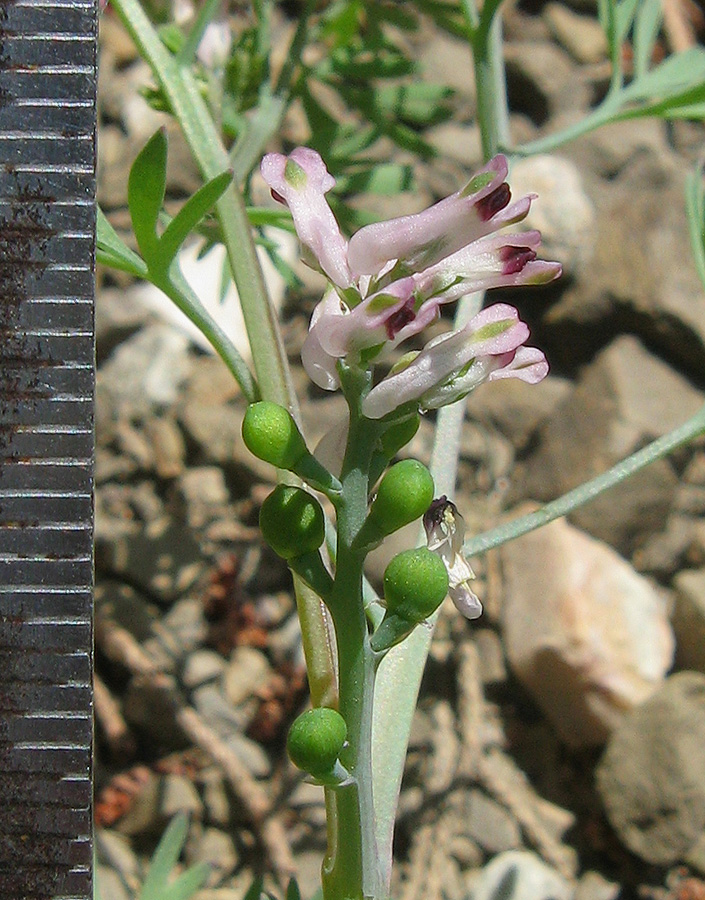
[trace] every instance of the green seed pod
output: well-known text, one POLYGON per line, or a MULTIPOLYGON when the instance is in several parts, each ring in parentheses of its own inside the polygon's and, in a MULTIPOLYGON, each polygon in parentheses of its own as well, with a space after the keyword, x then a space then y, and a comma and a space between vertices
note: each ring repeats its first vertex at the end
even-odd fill
POLYGON ((319 502, 309 493, 301 488, 279 484, 265 500, 260 511, 259 522, 263 537, 278 555, 288 560, 316 550, 320 547, 324 540, 325 530, 324 514, 319 502))
POLYGON ((370 526, 378 535, 378 539, 394 532, 423 515, 433 500, 434 492, 434 482, 429 470, 421 463, 413 459, 406 459, 397 463, 388 470, 383 477, 370 510, 369 518, 370 526))
POLYGON ((308 452, 303 438, 291 415, 284 407, 272 402, 261 401, 252 404, 247 408, 242 427, 243 440, 250 451, 257 457, 281 469, 292 470, 308 452))
POLYGON ((423 547, 402 552, 391 560, 384 574, 384 592, 388 613, 414 623, 421 623, 438 608, 448 592, 449 580, 445 565, 439 556, 423 547))
POLYGON ((332 773, 340 753, 344 746, 347 734, 346 724, 342 716, 333 709, 321 707, 309 710, 300 715, 291 726, 287 740, 287 751, 293 763, 300 769, 316 777, 322 777, 332 773))

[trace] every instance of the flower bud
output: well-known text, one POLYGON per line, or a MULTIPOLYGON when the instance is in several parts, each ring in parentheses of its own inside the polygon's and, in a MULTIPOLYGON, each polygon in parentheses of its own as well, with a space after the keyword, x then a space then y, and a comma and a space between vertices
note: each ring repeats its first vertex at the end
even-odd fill
POLYGON ((259 522, 263 537, 278 555, 289 560, 317 550, 324 541, 325 527, 323 510, 316 498, 301 488, 279 484, 265 500, 260 511, 259 522))
POLYGON ((384 594, 388 612, 416 624, 425 620, 440 606, 448 591, 449 583, 448 574, 442 560, 425 546, 400 553, 391 560, 384 574, 384 594))
POLYGON ((243 440, 250 451, 257 457, 281 469, 292 470, 296 465, 308 452, 303 438, 290 413, 283 407, 273 402, 261 401, 249 405, 245 415, 242 427, 243 440))
POLYGON ((388 470, 383 477, 370 510, 369 519, 380 530, 382 535, 391 534, 424 514, 433 498, 434 490, 434 482, 429 470, 419 461, 412 459, 406 459, 397 463, 388 470))
POLYGON ((333 772, 346 740, 347 730, 345 720, 336 710, 322 707, 309 710, 297 717, 290 729, 287 740, 287 751, 293 763, 300 769, 318 778, 323 778, 333 772))

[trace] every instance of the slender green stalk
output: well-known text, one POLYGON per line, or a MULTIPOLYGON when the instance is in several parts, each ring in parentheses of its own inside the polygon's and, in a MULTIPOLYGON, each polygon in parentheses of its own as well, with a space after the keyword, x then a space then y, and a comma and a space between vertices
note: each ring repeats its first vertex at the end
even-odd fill
POLYGON ((529 532, 573 511, 626 479, 639 470, 705 433, 705 406, 698 413, 683 425, 618 463, 606 472, 583 484, 532 513, 493 529, 466 542, 463 551, 469 556, 479 554, 529 532))
MULTIPOLYGON (((228 189, 218 202, 217 209, 226 249, 239 295, 252 351, 256 377, 263 397, 288 407, 293 414, 297 414, 297 403, 291 383, 291 377, 275 315, 267 294, 242 196, 234 185, 228 189)), ((210 180, 229 168, 230 161, 196 83, 188 67, 180 66, 175 58, 163 45, 138 0, 114 0, 112 4, 153 73, 183 131, 186 140, 205 180, 210 180)))
POLYGON ((360 401, 369 387, 369 373, 344 371, 343 386, 350 408, 350 426, 346 453, 341 474, 342 490, 337 509, 338 521, 335 582, 328 604, 335 627, 338 662, 339 710, 347 725, 347 744, 339 759, 351 775, 351 783, 329 791, 329 802, 335 806, 334 824, 323 869, 323 887, 326 900, 360 900, 365 896, 382 900, 384 895, 374 825, 375 821, 371 753, 372 712, 376 666, 369 642, 362 587, 365 552, 354 547, 354 541, 366 518, 368 509, 370 463, 379 425, 361 416, 360 401))

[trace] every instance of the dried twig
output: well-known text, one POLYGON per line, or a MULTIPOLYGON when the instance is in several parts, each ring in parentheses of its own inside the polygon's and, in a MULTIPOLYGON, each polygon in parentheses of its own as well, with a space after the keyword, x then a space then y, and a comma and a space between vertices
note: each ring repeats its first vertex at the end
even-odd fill
POLYGON ((115 758, 131 758, 135 751, 135 739, 123 717, 118 703, 113 697, 107 687, 98 674, 94 672, 94 694, 93 698, 95 715, 111 754, 115 758))

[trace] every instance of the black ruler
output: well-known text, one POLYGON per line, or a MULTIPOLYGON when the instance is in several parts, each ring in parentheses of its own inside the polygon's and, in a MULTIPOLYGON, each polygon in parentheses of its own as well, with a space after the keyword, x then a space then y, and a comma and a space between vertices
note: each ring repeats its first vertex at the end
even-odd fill
POLYGON ((94 348, 93 344, 96 45, 96 10, 94 0, 0 0, 0 897, 12 900, 88 900, 92 897, 92 523, 94 348))

